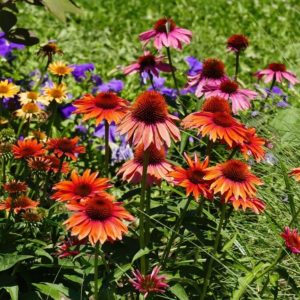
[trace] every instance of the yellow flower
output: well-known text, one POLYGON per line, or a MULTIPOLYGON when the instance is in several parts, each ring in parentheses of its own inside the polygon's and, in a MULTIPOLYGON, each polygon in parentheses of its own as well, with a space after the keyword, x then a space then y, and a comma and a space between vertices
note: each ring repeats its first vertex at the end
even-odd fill
POLYGON ((19 92, 20 88, 12 83, 8 82, 8 80, 3 80, 5 81, 0 81, 0 98, 10 98, 14 96, 19 92))
POLYGON ((19 94, 19 102, 23 105, 30 103, 34 103, 39 102, 42 104, 47 105, 49 104, 49 101, 48 101, 37 92, 33 91, 28 91, 19 94))
POLYGON ((28 103, 24 105, 19 109, 17 111, 16 109, 15 113, 17 117, 26 118, 28 119, 33 117, 37 116, 42 113, 42 112, 38 105, 34 103, 28 103))
POLYGON ((73 71, 73 68, 67 65, 63 62, 62 61, 58 61, 50 64, 48 68, 49 72, 55 75, 60 76, 65 76, 69 74, 73 71))
POLYGON ((45 88, 44 91, 45 94, 44 99, 50 102, 53 101, 55 101, 59 103, 62 103, 63 100, 67 99, 67 93, 66 86, 64 83, 58 84, 54 83, 54 86, 52 87, 45 88))
POLYGON ((41 141, 45 142, 47 140, 47 136, 45 132, 38 130, 34 130, 29 134, 28 139, 32 138, 30 139, 36 139, 40 142, 41 141))

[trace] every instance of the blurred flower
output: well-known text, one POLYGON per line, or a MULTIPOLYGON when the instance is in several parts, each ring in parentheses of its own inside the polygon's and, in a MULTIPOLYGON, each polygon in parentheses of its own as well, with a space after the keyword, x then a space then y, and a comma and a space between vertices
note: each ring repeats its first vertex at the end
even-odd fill
POLYGON ((87 94, 80 99, 76 100, 73 104, 77 110, 73 113, 79 114, 83 114, 83 121, 85 121, 92 118, 96 118, 96 125, 98 125, 104 120, 108 122, 109 124, 113 122, 119 123, 122 118, 127 114, 129 102, 125 99, 121 98, 112 92, 100 92, 95 97, 89 94, 87 94))
POLYGON ((62 103, 63 101, 67 99, 67 89, 65 84, 63 83, 59 84, 53 83, 55 84, 51 87, 45 87, 44 90, 44 101, 49 101, 47 102, 55 101, 58 103, 62 103))
MULTIPOLYGON (((110 124, 108 133, 109 141, 110 142, 116 142, 116 138, 118 134, 116 130, 117 130, 116 124, 114 122, 110 124)), ((100 138, 104 138, 105 136, 105 126, 103 122, 96 127, 94 132, 93 135, 100 138)))
POLYGON ((289 174, 293 176, 294 176, 296 181, 300 181, 300 167, 296 168, 293 168, 289 174))
POLYGON ((202 71, 202 67, 203 67, 202 63, 199 61, 194 57, 190 56, 191 57, 186 57, 185 60, 189 66, 189 70, 187 71, 187 75, 189 76, 193 76, 198 74, 198 73, 202 71))
POLYGON ((72 104, 69 104, 65 105, 63 107, 59 107, 60 114, 61 114, 63 118, 68 119, 73 113, 76 109, 76 107, 72 104))
POLYGON ((23 220, 24 220, 28 222, 32 222, 34 223, 42 221, 43 217, 43 214, 42 214, 35 210, 34 210, 29 209, 25 211, 22 215, 23 220))
POLYGON ((231 202, 235 210, 237 210, 241 208, 244 211, 248 208, 252 210, 254 213, 258 214, 262 213, 265 209, 266 204, 264 202, 257 198, 246 198, 244 199, 240 197, 236 198, 233 196, 234 197, 230 197, 226 202, 228 201, 231 202))
POLYGON ((207 175, 204 176, 204 179, 213 181, 210 187, 215 193, 219 193, 224 196, 226 201, 233 196, 236 198, 246 199, 255 197, 256 191, 256 185, 262 185, 263 183, 260 179, 250 172, 249 166, 241 161, 237 160, 231 160, 221 163, 213 167, 209 167, 207 170, 207 175))
POLYGON ((31 119, 40 115, 44 113, 37 104, 33 103, 28 103, 24 105, 19 109, 14 112, 14 114, 18 117, 27 119, 31 119))
MULTIPOLYGON (((155 90, 159 92, 168 98, 175 100, 177 97, 177 93, 176 89, 169 88, 164 85, 166 80, 164 78, 158 77, 153 77, 153 83, 155 90)), ((149 90, 153 90, 152 84, 148 89, 149 90)))
POLYGON ((215 85, 209 85, 204 86, 203 91, 207 97, 214 96, 219 96, 228 100, 231 100, 232 104, 232 110, 234 114, 238 113, 241 110, 248 110, 251 106, 250 101, 254 99, 257 95, 257 93, 253 91, 246 89, 241 89, 236 82, 229 79, 226 79, 215 85))
POLYGON ((55 184, 53 188, 56 192, 52 195, 52 199, 64 202, 64 201, 68 201, 72 203, 78 202, 94 196, 95 195, 111 187, 109 183, 109 178, 97 178, 98 172, 91 173, 91 170, 85 170, 82 176, 79 176, 77 172, 75 171, 72 172, 70 181, 63 181, 55 184))
POLYGON ((144 298, 146 298, 147 297, 149 293, 164 293, 165 291, 169 286, 166 282, 166 277, 161 275, 158 275, 160 271, 160 267, 156 266, 152 270, 151 274, 146 275, 142 275, 140 271, 138 270, 133 271, 133 274, 134 278, 129 280, 133 286, 138 292, 143 294, 144 298))
POLYGON ((41 157, 32 157, 28 159, 27 160, 27 164, 30 170, 31 169, 33 171, 37 171, 44 172, 48 171, 51 165, 51 161, 47 158, 43 156, 39 156, 41 157))
POLYGON ((227 41, 227 49, 230 51, 234 52, 239 53, 243 51, 249 46, 249 42, 248 38, 244 35, 240 34, 235 34, 231 36, 230 36, 227 41))
POLYGON ((285 102, 287 101, 282 100, 277 103, 277 107, 284 108, 286 108, 290 106, 289 103, 285 102))
POLYGON ((90 72, 90 73, 94 71, 95 69, 95 67, 93 63, 85 63, 83 64, 76 64, 72 65, 73 70, 72 73, 72 74, 74 78, 77 82, 81 82, 87 78, 87 73, 90 72))
POLYGON ((194 88, 195 90, 195 94, 197 97, 201 97, 204 93, 203 88, 207 85, 219 85, 223 80, 227 78, 225 72, 225 67, 223 62, 217 59, 211 58, 207 58, 209 59, 204 60, 201 70, 199 67, 199 71, 198 73, 194 72, 193 73, 192 75, 188 75, 188 88, 194 88))
POLYGON ((74 212, 68 220, 64 222, 67 226, 73 236, 78 236, 78 239, 81 240, 87 237, 92 245, 95 245, 98 241, 102 244, 109 240, 109 241, 120 240, 122 239, 122 235, 128 232, 127 226, 122 222, 123 220, 132 221, 135 219, 122 207, 120 202, 114 202, 114 197, 104 192, 102 192, 83 202, 76 204, 66 205, 69 210, 74 212))
POLYGON ((61 160, 55 156, 51 155, 47 155, 44 157, 50 161, 50 165, 48 171, 51 171, 55 173, 62 172, 60 173, 65 174, 69 173, 70 170, 69 165, 67 162, 63 162, 61 165, 61 160))
POLYGON ((24 195, 22 195, 16 198, 9 197, 2 202, 0 204, 0 210, 9 210, 13 209, 14 213, 18 213, 23 210, 31 209, 37 207, 39 204, 39 202, 34 201, 28 197, 24 195))
POLYGON ((195 152, 194 158, 194 162, 185 152, 184 155, 185 159, 188 165, 187 170, 179 166, 174 166, 174 169, 167 175, 173 178, 172 182, 176 185, 186 188, 186 195, 188 196, 193 193, 194 198, 198 201, 200 195, 207 199, 212 200, 214 194, 210 190, 210 182, 204 179, 204 176, 209 163, 209 159, 207 156, 203 162, 200 161, 195 152))
POLYGON ((16 139, 16 135, 13 129, 11 128, 5 128, 0 131, 0 143, 15 143, 16 139))
POLYGON ((57 45, 55 41, 50 41, 46 44, 42 45, 37 53, 37 55, 38 55, 49 58, 48 59, 48 63, 47 64, 51 63, 55 54, 63 54, 63 52, 57 45))
POLYGON ((0 32, 0 56, 7 58, 5 59, 10 59, 12 54, 12 51, 15 49, 20 49, 20 50, 24 48, 25 46, 21 44, 14 43, 9 41, 5 38, 5 34, 4 32, 0 32))
POLYGON ((152 29, 142 33, 139 35, 139 39, 144 42, 144 45, 148 44, 152 38, 154 41, 154 47, 159 50, 163 47, 169 47, 177 49, 182 49, 182 43, 189 44, 192 37, 192 32, 186 29, 181 28, 176 25, 174 21, 170 18, 164 18, 157 20, 152 29))
POLYGON ((64 137, 62 138, 52 138, 48 140, 47 145, 47 149, 49 150, 53 150, 56 155, 60 158, 64 156, 71 158, 74 162, 77 159, 75 155, 82 154, 80 153, 85 153, 85 148, 86 147, 77 145, 78 141, 79 141, 79 137, 70 138, 64 137))
POLYGON ((285 227, 284 231, 281 235, 281 237, 285 240, 285 244, 288 249, 293 253, 298 254, 300 253, 300 236, 297 229, 292 229, 288 227, 285 227))
POLYGON ((103 92, 112 92, 119 93, 123 90, 124 86, 124 83, 121 81, 123 80, 113 79, 106 83, 103 83, 102 80, 100 85, 96 84, 96 85, 92 92, 94 93, 103 92))
MULTIPOLYGON (((158 150, 153 143, 148 147, 149 155, 149 160, 147 170, 146 184, 150 186, 154 184, 159 184, 162 179, 168 179, 168 173, 172 170, 172 166, 166 159, 166 151, 162 148, 158 150)), ((134 158, 124 163, 120 169, 117 174, 122 176, 122 180, 135 184, 140 183, 142 179, 143 167, 143 163, 145 152, 143 143, 141 144, 134 150, 134 158)))
POLYGON ((46 99, 37 92, 33 91, 28 91, 19 94, 19 102, 23 105, 25 105, 29 103, 38 103, 38 102, 44 105, 48 105, 50 103, 46 99))
POLYGON ((79 241, 78 239, 72 238, 70 239, 68 239, 62 242, 57 245, 58 249, 58 250, 56 253, 57 256, 62 259, 62 258, 71 257, 69 256, 73 257, 79 254, 80 252, 78 248, 77 246, 79 246, 85 244, 86 242, 85 240, 79 241), (78 250, 76 250, 77 248, 78 250))
POLYGON ((129 146, 125 141, 120 144, 122 145, 117 145, 114 147, 112 147, 112 153, 111 158, 113 163, 116 162, 120 162, 128 160, 133 158, 133 152, 130 146, 129 146))
POLYGON ((19 92, 20 88, 14 84, 10 82, 7 80, 3 80, 1 81, 0 82, 0 99, 3 98, 9 98, 13 97, 19 92))
POLYGON ((277 63, 270 63, 266 69, 256 72, 255 74, 258 78, 259 79, 263 79, 261 78, 265 77, 264 82, 267 83, 273 81, 273 80, 279 83, 281 83, 284 79, 288 81, 289 83, 293 85, 299 83, 299 82, 296 77, 296 75, 289 71, 287 71, 285 64, 277 63))
POLYGON ((57 61, 55 62, 51 62, 53 63, 49 64, 48 70, 51 74, 56 75, 61 77, 64 76, 69 75, 73 70, 73 68, 72 67, 67 65, 65 62, 61 61, 57 61))
POLYGON ((34 156, 39 156, 44 154, 45 153, 45 149, 43 149, 43 145, 39 143, 38 142, 38 141, 34 139, 28 140, 30 139, 26 140, 18 140, 17 144, 15 145, 13 145, 13 149, 12 150, 14 155, 16 159, 21 159, 28 158, 34 156))
POLYGON ((5 184, 3 184, 3 189, 10 194, 12 194, 23 193, 27 191, 27 187, 28 187, 26 183, 25 182, 13 180, 5 184))
POLYGON ((266 153, 265 156, 264 160, 267 164, 272 165, 276 165, 278 161, 278 160, 273 154, 269 152, 270 153, 266 153))
POLYGON ((145 91, 137 97, 126 116, 121 121, 118 127, 118 131, 122 134, 127 134, 127 140, 135 146, 137 146, 143 143, 145 151, 153 142, 157 149, 160 149, 165 146, 170 147, 171 143, 171 137, 176 141, 180 140, 180 132, 174 123, 178 118, 168 113, 168 107, 164 97, 158 91, 145 91))

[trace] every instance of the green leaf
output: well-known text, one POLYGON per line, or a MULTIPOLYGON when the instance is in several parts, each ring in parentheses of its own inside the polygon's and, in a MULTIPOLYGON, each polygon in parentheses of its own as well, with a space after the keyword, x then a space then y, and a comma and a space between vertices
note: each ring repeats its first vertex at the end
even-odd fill
POLYGON ((170 286, 170 291, 180 300, 189 300, 189 298, 184 289, 180 284, 177 284, 175 285, 171 287, 170 286))
POLYGON ((16 285, 17 286, 13 286, 3 287, 3 289, 4 289, 8 292, 11 298, 11 300, 18 300, 19 287, 16 285))
POLYGON ((237 234, 233 234, 235 235, 223 246, 222 252, 225 251, 230 250, 235 242, 236 240, 237 234))
POLYGON ((120 279, 123 275, 125 273, 130 269, 131 269, 131 264, 129 263, 127 264, 125 264, 121 266, 117 266, 117 267, 114 273, 114 277, 116 281, 120 279))
POLYGON ((27 255, 8 254, 7 254, 1 254, 0 257, 0 272, 5 270, 9 269, 19 262, 30 258, 33 258, 33 256, 27 255))
POLYGON ((180 152, 180 153, 184 153, 183 152, 186 146, 189 136, 187 133, 183 132, 181 136, 180 152))
POLYGON ((66 13, 73 13, 78 14, 80 11, 80 9, 73 4, 68 0, 44 0, 43 3, 49 10, 52 14, 60 20, 64 22, 66 21, 66 13))
POLYGON ((6 32, 10 30, 17 22, 17 19, 15 15, 11 12, 5 10, 1 10, 0 13, 0 26, 4 32, 6 32))
POLYGON ((43 249, 39 248, 41 249, 37 249, 35 252, 36 255, 38 256, 42 256, 47 257, 52 263, 53 261, 53 257, 47 252, 43 249))
POLYGON ((73 282, 77 283, 81 285, 83 284, 83 278, 75 275, 64 275, 65 278, 73 282))
POLYGON ((68 293, 69 295, 68 289, 61 284, 45 283, 33 283, 34 286, 43 294, 50 297, 55 300, 61 300, 62 296, 69 296, 68 293))
POLYGON ((134 256, 132 260, 132 263, 136 260, 144 256, 145 255, 146 255, 151 252, 151 250, 147 248, 143 248, 145 249, 140 249, 134 256))

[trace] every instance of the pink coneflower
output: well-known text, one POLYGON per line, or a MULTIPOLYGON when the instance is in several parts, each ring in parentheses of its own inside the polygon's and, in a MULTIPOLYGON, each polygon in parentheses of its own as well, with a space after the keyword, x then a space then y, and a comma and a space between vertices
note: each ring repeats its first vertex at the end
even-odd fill
POLYGON ((285 244, 288 249, 293 253, 298 254, 300 253, 300 236, 297 229, 293 229, 293 230, 288 227, 285 227, 285 229, 281 236, 285 241, 285 244))
POLYGON ((245 50, 248 46, 249 45, 249 41, 247 37, 245 35, 239 34, 235 34, 231 36, 230 36, 227 41, 227 48, 228 50, 236 53, 238 52, 238 53, 245 50))
POLYGON ((159 71, 166 72, 170 72, 172 71, 172 67, 168 64, 163 62, 164 58, 164 56, 163 55, 155 56, 150 53, 150 51, 145 51, 143 56, 140 56, 137 60, 137 61, 130 65, 126 67, 125 67, 123 71, 125 75, 138 72, 141 74, 144 72, 151 73, 151 75, 153 75, 157 77, 159 76, 159 71))
POLYGON ((226 99, 231 101, 232 105, 232 110, 234 114, 235 114, 241 110, 245 110, 250 109, 251 105, 250 101, 254 99, 257 95, 257 93, 253 91, 246 89, 241 89, 236 82, 229 79, 225 79, 216 85, 206 85, 203 89, 205 95, 209 97, 214 96, 219 96, 226 99))
POLYGON ((177 49, 182 49, 182 43, 189 44, 192 37, 192 32, 186 29, 181 28, 176 26, 175 22, 170 18, 164 18, 160 19, 154 24, 153 29, 144 32, 139 35, 139 39, 144 42, 144 46, 152 39, 154 39, 154 44, 155 48, 159 50, 163 47, 169 47, 177 49))
POLYGON ((280 83, 285 79, 286 80, 291 84, 293 85, 299 83, 298 78, 297 80, 296 75, 289 71, 287 71, 285 64, 277 63, 270 63, 266 69, 256 72, 255 75, 259 78, 257 79, 262 79, 264 76, 264 82, 267 83, 272 81, 280 83))
POLYGON ((152 271, 151 274, 146 275, 142 275, 140 271, 138 270, 133 271, 134 278, 129 280, 131 281, 130 282, 136 290, 143 294, 145 299, 147 297, 149 293, 164 293, 165 291, 169 286, 166 282, 166 277, 162 275, 158 275, 161 267, 155 266, 152 271))
POLYGON ((233 196, 234 197, 230 197, 226 202, 231 202, 235 210, 241 209, 245 212, 247 208, 252 210, 254 213, 258 214, 262 213, 265 209, 266 204, 261 200, 257 198, 246 198, 244 199, 240 197, 237 197, 237 198, 233 196))
MULTIPOLYGON (((149 148, 149 161, 147 169, 147 180, 146 178, 147 185, 159 184, 162 179, 168 179, 168 173, 172 170, 172 166, 166 159, 166 151, 162 147, 159 151, 152 143, 149 148)), ((143 165, 143 161, 145 153, 143 143, 136 148, 134 155, 134 158, 124 163, 118 172, 118 175, 122 175, 122 179, 134 184, 140 183, 142 179, 143 165)))
POLYGON ((195 93, 196 97, 201 97, 204 93, 203 88, 207 85, 217 85, 227 78, 226 74, 225 73, 225 67, 223 62, 217 59, 211 58, 207 58, 203 63, 202 69, 200 70, 198 74, 190 76, 188 76, 188 88, 196 88, 195 93))

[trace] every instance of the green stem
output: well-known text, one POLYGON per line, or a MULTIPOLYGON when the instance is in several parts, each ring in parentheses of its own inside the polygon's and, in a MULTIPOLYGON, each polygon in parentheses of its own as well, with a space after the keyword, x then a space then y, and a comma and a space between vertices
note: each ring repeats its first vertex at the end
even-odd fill
POLYGON ((51 115, 47 130, 47 136, 50 137, 51 137, 52 132, 52 128, 53 128, 57 112, 57 107, 58 105, 56 101, 54 100, 53 99, 50 105, 50 109, 51 107, 50 112, 52 109, 52 115, 51 115))
POLYGON ((263 100, 261 103, 261 107, 260 108, 262 109, 265 102, 267 101, 270 96, 272 92, 273 87, 274 87, 276 81, 276 77, 274 74, 272 81, 268 92, 266 97, 263 104, 263 100))
POLYGON ((236 59, 235 68, 235 72, 234 81, 236 81, 237 83, 239 68, 239 57, 240 53, 238 52, 236 52, 236 59))
POLYGON ((102 250, 101 248, 100 254, 102 259, 102 261, 103 263, 106 271, 108 275, 109 271, 110 273, 110 268, 108 263, 107 262, 106 257, 105 259, 105 254, 102 250))
POLYGON ((177 219, 168 242, 166 246, 161 259, 161 264, 160 262, 162 269, 165 265, 166 261, 168 257, 174 240, 178 233, 178 230, 182 224, 184 218, 186 214, 188 208, 192 199, 192 197, 189 197, 187 200, 185 205, 177 219))
POLYGON ((105 169, 104 167, 105 172, 105 176, 108 177, 109 167, 109 156, 110 152, 109 145, 109 123, 105 120, 104 119, 105 129, 105 169))
POLYGON ((95 300, 99 300, 98 295, 99 286, 98 285, 98 264, 99 254, 99 250, 100 246, 98 241, 95 246, 94 266, 94 298, 95 300))
POLYGON ((233 148, 232 151, 228 157, 227 161, 228 160, 229 160, 233 158, 236 153, 238 149, 237 148, 233 148))
POLYGON ((6 182, 6 160, 4 156, 2 158, 2 183, 5 184, 6 182))
MULTIPOLYGON (((139 223, 140 239, 140 249, 144 249, 146 244, 145 241, 145 215, 144 217, 145 209, 145 199, 147 180, 147 169, 149 161, 149 159, 150 153, 148 148, 144 153, 143 164, 143 168, 141 184, 141 188, 140 207, 140 219, 139 223)), ((146 275, 146 257, 142 255, 141 260, 141 270, 142 274, 146 275)))
POLYGON ((201 218, 203 210, 204 204, 204 197, 201 197, 199 205, 197 209, 197 217, 200 218, 201 218))
POLYGON ((152 88, 154 91, 156 90, 155 85, 154 87, 153 76, 149 70, 148 73, 148 74, 152 88))
POLYGON ((205 299, 210 282, 210 280, 212 273, 213 261, 214 263, 216 253, 217 253, 219 245, 221 238, 221 233, 223 225, 224 219, 225 221, 226 209, 226 204, 223 204, 221 210, 221 214, 219 223, 217 231, 217 234, 215 239, 213 251, 212 250, 211 256, 208 263, 206 275, 204 281, 202 293, 200 297, 200 300, 201 300, 205 299))
MULTIPOLYGON (((145 247, 147 247, 149 243, 150 237, 150 220, 149 215, 150 217, 151 201, 151 186, 147 187, 146 196, 146 202, 145 206, 146 212, 145 229, 145 247)), ((146 269, 148 269, 149 263, 148 257, 146 257, 146 269)))
POLYGON ((62 172, 63 164, 65 157, 65 155, 63 155, 60 160, 60 165, 59 163, 58 171, 56 175, 58 181, 60 180, 62 172))

